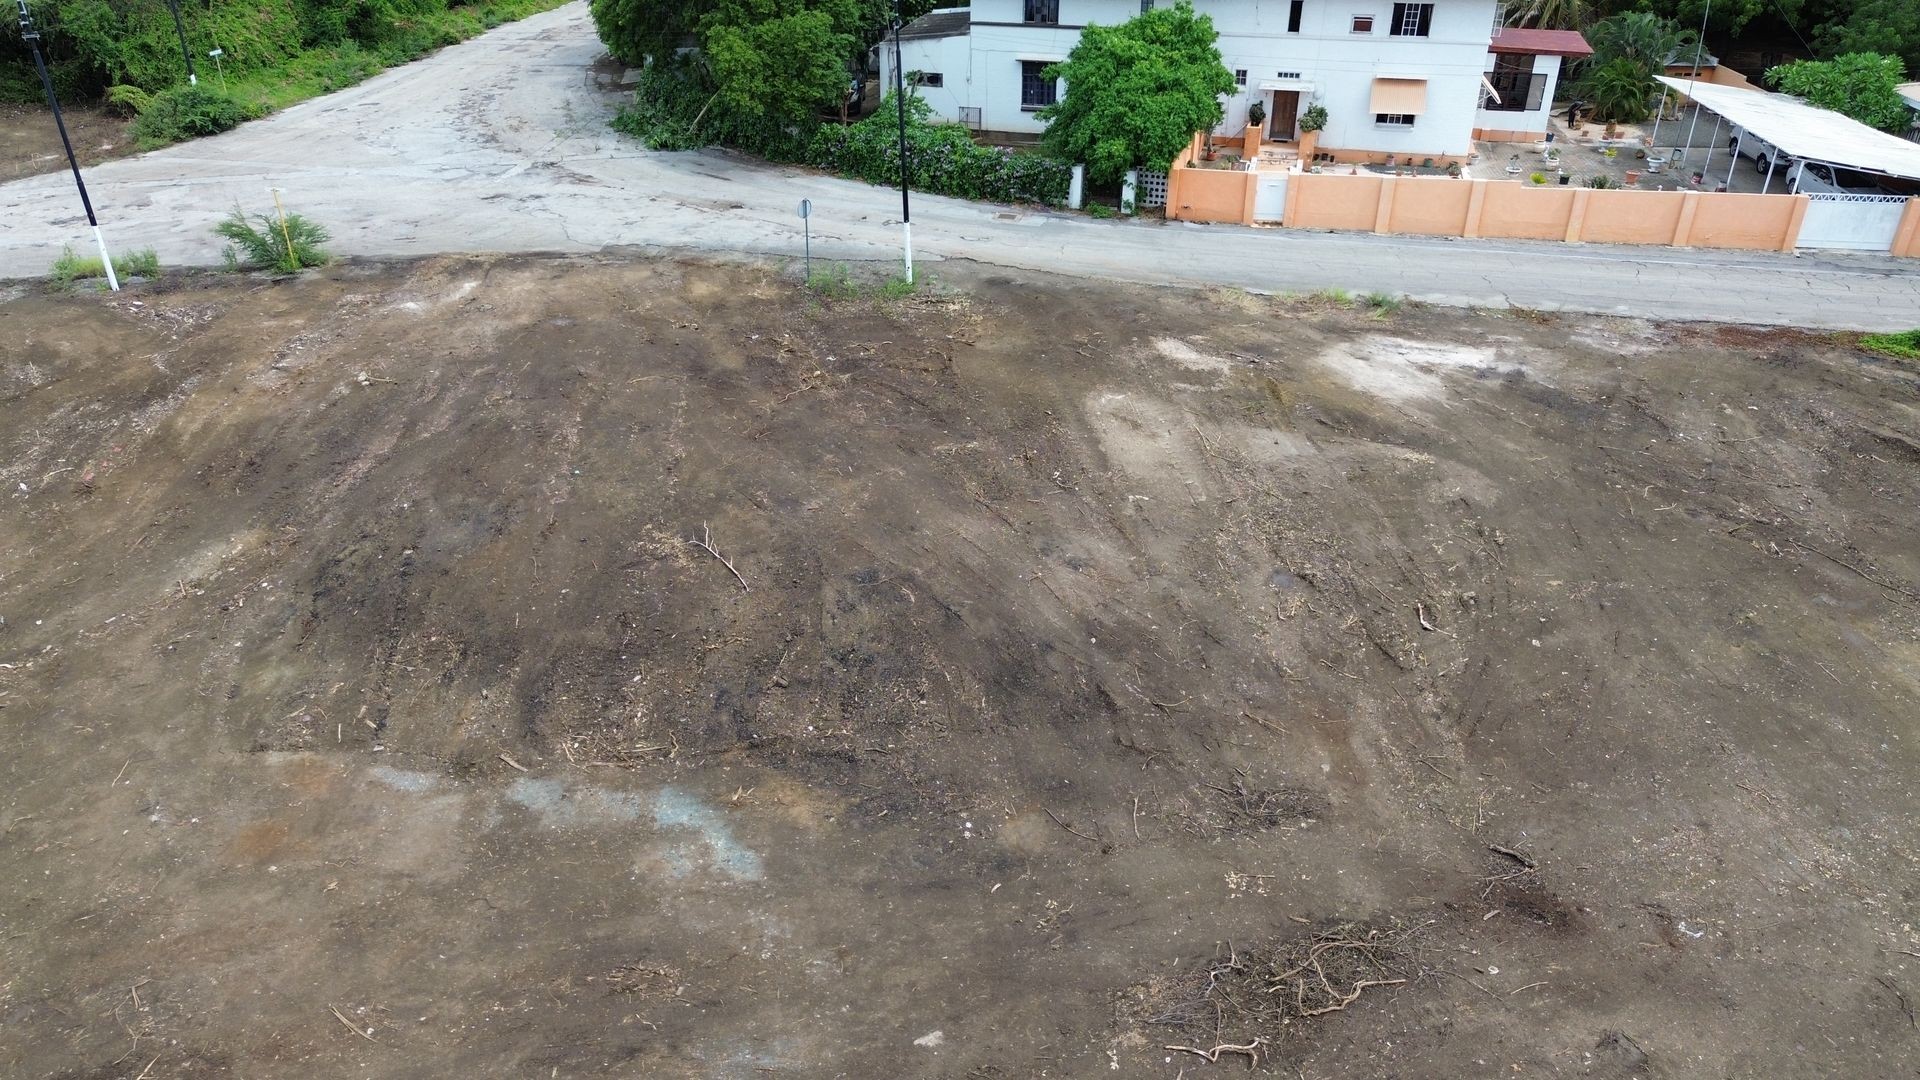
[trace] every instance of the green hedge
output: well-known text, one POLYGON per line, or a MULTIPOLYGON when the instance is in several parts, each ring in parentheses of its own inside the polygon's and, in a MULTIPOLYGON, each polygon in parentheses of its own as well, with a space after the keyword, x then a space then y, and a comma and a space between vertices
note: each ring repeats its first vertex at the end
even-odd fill
POLYGON ((204 83, 197 86, 181 86, 168 89, 154 95, 142 106, 131 127, 132 134, 142 148, 157 147, 191 138, 224 132, 262 114, 264 110, 246 104, 204 83))
MULTIPOLYGON (((633 102, 619 113, 614 126, 659 150, 681 150, 721 144, 776 161, 809 165, 878 185, 899 184, 899 132, 894 95, 889 94, 874 114, 852 125, 813 123, 802 129, 731 111, 714 95, 696 69, 686 65, 652 65, 644 72, 633 102)), ((1071 172, 1067 163, 1041 155, 980 146, 961 125, 934 121, 930 105, 916 97, 908 97, 908 134, 912 187, 932 193, 1001 202, 1063 204, 1067 198, 1071 172)))

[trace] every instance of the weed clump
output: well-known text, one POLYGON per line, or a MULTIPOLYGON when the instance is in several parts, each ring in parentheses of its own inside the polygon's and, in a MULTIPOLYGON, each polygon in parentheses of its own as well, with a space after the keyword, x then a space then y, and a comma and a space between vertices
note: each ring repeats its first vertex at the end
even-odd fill
POLYGON ((229 269, 260 268, 292 273, 305 268, 325 265, 331 258, 322 246, 331 237, 326 229, 296 213, 279 212, 278 216, 257 215, 251 222, 237 205, 229 216, 215 227, 215 234, 230 242, 222 253, 229 269))

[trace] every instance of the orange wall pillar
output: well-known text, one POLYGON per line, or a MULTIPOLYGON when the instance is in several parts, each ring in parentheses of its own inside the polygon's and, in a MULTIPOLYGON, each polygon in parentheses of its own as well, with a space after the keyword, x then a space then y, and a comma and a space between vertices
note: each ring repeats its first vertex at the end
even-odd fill
POLYGON ((1780 252, 1793 252, 1797 247, 1797 239, 1803 224, 1805 215, 1810 204, 1810 198, 1805 195, 1798 195, 1785 227, 1780 252))
POLYGON ((1260 154, 1262 146, 1262 131, 1260 126, 1249 124, 1243 133, 1242 144, 1243 156, 1245 160, 1252 161, 1257 160, 1260 154))
POLYGON ((1691 247, 1691 237, 1699 200, 1702 196, 1700 192, 1689 191, 1682 193, 1682 205, 1671 240, 1672 247, 1691 247))
POLYGON ((1466 217, 1462 234, 1466 238, 1479 238, 1480 230, 1486 195, 1486 181, 1478 180, 1471 180, 1472 189, 1470 193, 1466 217))
POLYGON ((1375 234, 1383 234, 1389 232, 1397 182, 1397 178, 1387 177, 1380 184, 1374 228, 1375 234))
POLYGON ((1569 214, 1564 238, 1567 243, 1580 241, 1592 189, 1580 188, 1574 192, 1569 214))
MULTIPOLYGON (((1920 257, 1920 196, 1908 200, 1890 251, 1894 256, 1920 257)), ((1797 235, 1800 214, 1804 214, 1804 198, 1802 209, 1795 219, 1795 231, 1797 235)))
POLYGON ((1303 184, 1300 179, 1305 173, 1290 174, 1284 205, 1281 225, 1289 227, 1295 226, 1299 218, 1303 184))
POLYGON ((1241 174, 1245 180, 1241 213, 1241 224, 1247 226, 1255 224, 1256 201, 1258 189, 1258 172, 1250 168, 1241 174))

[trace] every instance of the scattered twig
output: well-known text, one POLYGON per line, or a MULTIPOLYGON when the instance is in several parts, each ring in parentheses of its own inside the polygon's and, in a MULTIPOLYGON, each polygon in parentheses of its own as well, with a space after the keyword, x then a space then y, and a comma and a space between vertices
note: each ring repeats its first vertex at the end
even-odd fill
POLYGON ((1505 1000, 1497 994, 1475 981, 1467 977, 1443 968, 1434 968, 1438 973, 1450 976, 1466 983, 1497 1001, 1505 1000))
POLYGON ((344 1026, 362 1038, 370 1042, 375 1041, 370 1031, 363 1031, 343 1014, 336 1006, 329 1004, 328 1007, 333 1016, 344 1026))
POLYGON ((1819 548, 1804 543, 1790 537, 1783 537, 1789 544, 1827 559, 1853 572, 1871 583, 1915 601, 1920 601, 1920 595, 1904 587, 1881 578, 1852 563, 1819 548))
POLYGON ((1096 843, 1100 842, 1098 838, 1079 831, 1066 823, 1049 808, 1043 808, 1046 814, 1063 829, 1082 838, 1096 843))
POLYGON ((1248 712, 1244 709, 1241 714, 1248 719, 1269 730, 1282 735, 1289 734, 1287 729, 1248 712))
POLYGON ((131 763, 131 758, 128 758, 121 769, 110 783, 110 788, 116 785, 124 776, 131 763))
POLYGON ((1529 870, 1539 869, 1537 862, 1525 855, 1512 849, 1496 844, 1489 844, 1487 849, 1497 854, 1502 855, 1518 863, 1529 870))
POLYGON ((1370 987, 1400 985, 1408 982, 1404 977, 1384 980, 1363 980, 1355 984, 1350 993, 1334 1004, 1315 1009, 1305 1010, 1301 1015, 1309 1017, 1323 1015, 1343 1010, 1359 999, 1363 992, 1370 987))
POLYGON ((150 1073, 152 1068, 161 1055, 156 1055, 153 1059, 148 1062, 141 1072, 134 1080, 146 1080, 150 1073))
POLYGON ((1530 989, 1546 985, 1546 981, 1537 981, 1520 987, 1508 993, 1509 997, 1516 995, 1521 992, 1530 989))
POLYGON ((1132 825, 1134 834, 1137 840, 1141 838, 1140 830, 1138 826, 1139 814, 1139 800, 1136 795, 1133 799, 1132 825))
POLYGON ((499 759, 514 769, 521 772, 529 772, 528 768, 521 764, 508 753, 503 752, 498 755, 499 759))
POLYGON ((1257 1038, 1246 1044, 1225 1044, 1217 1045, 1208 1051, 1189 1046, 1169 1044, 1162 1047, 1167 1050, 1190 1053, 1204 1058, 1211 1063, 1217 1063, 1221 1053, 1238 1053, 1247 1055, 1251 1060, 1250 1067, 1257 1067, 1259 1059, 1258 1048, 1266 1041, 1261 1038, 1257 1038))
POLYGON ((1151 706, 1170 712, 1176 710, 1190 702, 1191 697, 1187 696, 1176 702, 1163 702, 1150 698, 1148 700, 1151 706))
POLYGON ((703 539, 687 541, 688 543, 705 551, 711 555, 730 571, 742 587, 743 591, 750 592, 750 588, 745 580, 731 562, 722 555, 713 544, 710 526, 703 525, 703 539))
POLYGON ((1920 1026, 1920 1020, 1916 1020, 1915 1010, 1905 993, 1890 978, 1882 976, 1876 976, 1874 980, 1894 994, 1911 1027, 1920 1026))

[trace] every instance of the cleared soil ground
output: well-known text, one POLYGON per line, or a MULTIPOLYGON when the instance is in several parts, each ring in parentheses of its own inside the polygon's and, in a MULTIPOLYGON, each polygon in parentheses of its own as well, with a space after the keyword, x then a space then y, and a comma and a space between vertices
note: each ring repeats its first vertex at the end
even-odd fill
MULTIPOLYGON (((44 107, 0 102, 0 182, 67 169, 67 162, 51 112, 44 107)), ((62 111, 75 154, 82 167, 135 153, 137 148, 127 130, 130 122, 97 106, 65 104, 62 111)), ((75 194, 75 215, 85 223, 75 194)))
POLYGON ((774 269, 632 259, 464 259, 338 268, 292 280, 194 277, 115 295, 0 293, 0 1013, 5 1077, 1196 1077, 1248 1069, 1291 1077, 1905 1077, 1920 1059, 1916 716, 1920 718, 1920 376, 1812 335, 1407 308, 1381 317, 1328 303, 1017 279, 947 264, 942 292, 900 301, 814 298, 774 269))

